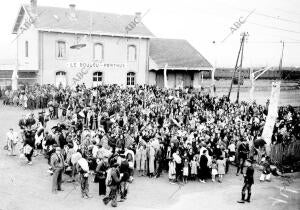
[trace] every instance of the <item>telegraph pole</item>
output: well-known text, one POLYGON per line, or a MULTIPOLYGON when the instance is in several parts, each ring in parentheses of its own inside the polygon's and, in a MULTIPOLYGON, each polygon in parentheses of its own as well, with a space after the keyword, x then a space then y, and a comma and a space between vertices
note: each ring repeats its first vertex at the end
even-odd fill
POLYGON ((243 58, 244 43, 246 38, 247 35, 248 37, 248 33, 243 32, 242 35, 240 46, 238 54, 234 71, 228 95, 228 99, 230 100, 230 96, 232 88, 233 82, 235 78, 236 71, 239 71, 238 82, 238 86, 237 99, 237 103, 239 98, 240 81, 240 77, 243 58), (240 65, 239 63, 240 61, 240 65))
POLYGON ((248 35, 245 33, 243 33, 243 40, 244 38, 241 52, 241 57, 239 69, 238 81, 238 85, 237 96, 236 103, 240 102, 239 101, 240 84, 241 80, 240 82, 241 78, 241 72, 243 61, 244 47, 245 41, 245 37, 248 35))
POLYGON ((279 65, 279 71, 282 70, 282 66, 283 54, 285 45, 284 41, 280 41, 282 42, 282 50, 281 57, 279 65))

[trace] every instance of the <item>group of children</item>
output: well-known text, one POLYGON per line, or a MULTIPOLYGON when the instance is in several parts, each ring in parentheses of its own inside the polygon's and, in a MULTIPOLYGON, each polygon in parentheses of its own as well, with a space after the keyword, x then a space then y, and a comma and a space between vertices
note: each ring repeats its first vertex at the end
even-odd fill
MULTIPOLYGON (((199 161, 196 154, 190 162, 187 158, 182 158, 182 168, 181 172, 182 178, 183 183, 187 183, 189 179, 190 180, 197 180, 198 175, 201 170, 200 166, 199 161)), ((216 180, 220 183, 222 183, 224 175, 227 173, 226 170, 226 160, 227 159, 222 156, 218 158, 212 157, 212 161, 208 161, 208 167, 210 171, 210 174, 212 182, 215 182, 216 180)), ((271 176, 270 157, 268 156, 263 155, 260 165, 262 166, 262 172, 260 178, 260 182, 267 181, 271 182, 271 176)), ((175 174, 179 171, 175 168, 178 167, 178 160, 174 159, 170 160, 168 164, 169 168, 168 175, 170 183, 175 183, 173 182, 177 181, 178 174, 175 174)))
MULTIPOLYGON (((183 158, 182 164, 182 168, 181 172, 182 178, 183 183, 187 183, 189 179, 190 180, 197 180, 199 173, 201 170, 200 166, 199 161, 196 154, 190 162, 187 158, 183 158)), ((217 177, 218 179, 217 181, 221 183, 225 174, 226 170, 226 159, 222 156, 217 159, 214 157, 212 157, 212 160, 208 162, 208 165, 210 172, 212 182, 215 182, 217 177)), ((169 169, 168 174, 170 183, 174 183, 175 182, 178 175, 177 173, 176 175, 176 166, 178 167, 178 161, 176 165, 176 160, 174 158, 169 161, 169 169)))

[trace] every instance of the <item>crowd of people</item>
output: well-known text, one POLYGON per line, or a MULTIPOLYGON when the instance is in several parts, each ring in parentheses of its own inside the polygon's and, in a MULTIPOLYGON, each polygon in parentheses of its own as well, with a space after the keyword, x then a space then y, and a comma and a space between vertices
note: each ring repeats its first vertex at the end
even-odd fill
MULTIPOLYGON (((38 109, 43 109, 47 108, 49 103, 50 103, 54 96, 55 96, 56 101, 59 101, 60 93, 61 92, 56 93, 56 89, 54 86, 50 85, 44 85, 42 86, 38 85, 35 85, 31 86, 25 86, 24 88, 16 90, 6 89, 0 90, 0 96, 3 100, 3 104, 6 105, 17 106, 22 107, 22 108, 31 110, 38 109)), ((54 104, 54 106, 58 106, 58 104, 54 104)))
MULTIPOLYGON (((29 116, 23 116, 19 123, 24 144, 24 154, 31 165, 33 155, 43 153, 48 159, 49 171, 53 176, 53 193, 61 190, 62 173, 66 173, 70 177, 69 182, 73 182, 79 177, 81 188, 82 198, 89 198, 89 183, 88 179, 93 173, 94 181, 99 183, 99 195, 105 196, 102 201, 106 204, 111 201, 112 206, 117 206, 117 195, 120 195, 121 202, 127 197, 129 183, 133 181, 133 175, 159 178, 163 171, 167 171, 170 183, 197 181, 204 183, 210 179, 221 183, 229 168, 229 162, 236 163, 237 167, 236 175, 243 174, 245 161, 250 157, 257 158, 264 153, 264 141, 260 139, 268 111, 268 103, 264 106, 254 103, 231 103, 227 97, 212 97, 207 94, 191 89, 182 89, 178 90, 164 89, 153 86, 137 86, 133 88, 125 88, 115 85, 107 85, 94 88, 86 88, 84 84, 73 90, 69 88, 57 88, 51 85, 38 86, 15 92, 5 91, 5 104, 14 104, 14 97, 25 108, 48 108, 39 113, 39 117, 29 116), (60 119, 59 123, 55 127, 47 128, 47 122, 52 119, 60 119), (24 103, 24 97, 31 98, 31 102, 24 103)), ((279 110, 279 116, 273 132, 272 143, 290 142, 299 139, 299 126, 300 113, 295 111, 292 107, 284 107, 279 110)), ((270 161, 267 156, 266 161, 270 161)))

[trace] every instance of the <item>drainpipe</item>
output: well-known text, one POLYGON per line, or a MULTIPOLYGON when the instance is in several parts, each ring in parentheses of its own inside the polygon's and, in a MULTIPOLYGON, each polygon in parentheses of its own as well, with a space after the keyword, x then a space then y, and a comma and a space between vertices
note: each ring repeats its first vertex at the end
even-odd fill
POLYGON ((213 68, 211 72, 212 87, 212 88, 211 92, 213 97, 215 96, 215 68, 213 68))
POLYGON ((43 80, 44 74, 44 64, 43 60, 44 56, 44 44, 43 46, 44 40, 44 32, 39 32, 40 41, 39 42, 40 45, 39 50, 40 48, 39 59, 40 63, 39 67, 41 79, 40 80, 41 85, 45 84, 44 83, 44 78, 43 80))

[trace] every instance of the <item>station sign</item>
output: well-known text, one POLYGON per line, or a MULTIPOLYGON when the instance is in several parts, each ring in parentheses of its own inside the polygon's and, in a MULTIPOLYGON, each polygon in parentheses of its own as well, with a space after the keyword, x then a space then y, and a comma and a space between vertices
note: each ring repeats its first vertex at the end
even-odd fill
POLYGON ((94 62, 68 62, 67 65, 68 68, 89 68, 106 69, 125 69, 127 68, 127 64, 125 63, 112 63, 94 62))

